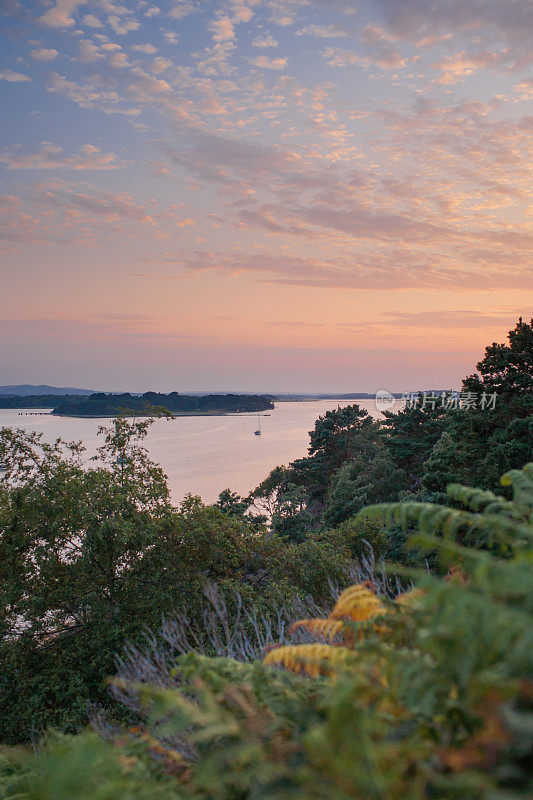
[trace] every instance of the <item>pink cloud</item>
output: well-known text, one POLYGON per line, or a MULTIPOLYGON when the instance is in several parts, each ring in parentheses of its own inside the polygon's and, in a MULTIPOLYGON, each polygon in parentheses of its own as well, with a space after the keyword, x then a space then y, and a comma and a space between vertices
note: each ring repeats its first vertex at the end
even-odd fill
POLYGON ((75 24, 75 14, 80 7, 86 4, 86 0, 55 0, 55 5, 53 6, 40 16, 39 21, 45 26, 57 28, 72 28, 75 24))
POLYGON ((103 154, 98 147, 89 144, 81 147, 78 154, 66 156, 63 148, 44 141, 39 151, 33 153, 23 154, 15 150, 0 153, 0 162, 6 164, 7 169, 16 170, 113 170, 125 166, 125 162, 120 159, 113 153, 103 154))

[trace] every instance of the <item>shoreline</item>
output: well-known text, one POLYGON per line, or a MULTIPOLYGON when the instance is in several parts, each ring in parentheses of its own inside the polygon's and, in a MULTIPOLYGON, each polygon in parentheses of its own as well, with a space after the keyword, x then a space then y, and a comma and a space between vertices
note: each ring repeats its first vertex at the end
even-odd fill
POLYGON ((238 412, 212 411, 214 412, 170 412, 173 416, 168 418, 163 416, 159 417, 153 415, 131 414, 86 415, 66 414, 47 414, 56 418, 75 419, 114 419, 123 416, 129 419, 141 418, 144 419, 169 419, 181 417, 230 416, 271 416, 268 413, 248 411, 238 412))

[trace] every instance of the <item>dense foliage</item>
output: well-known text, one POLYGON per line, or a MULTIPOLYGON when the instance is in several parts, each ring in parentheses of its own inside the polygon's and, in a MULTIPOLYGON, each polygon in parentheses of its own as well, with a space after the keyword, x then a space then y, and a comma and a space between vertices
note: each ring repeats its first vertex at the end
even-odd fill
MULTIPOLYGON (((142 447, 150 422, 117 417, 110 428, 101 428, 102 446, 89 463, 80 443, 45 443, 40 436, 6 428, 0 430, 0 461, 5 472, 0 482, 0 743, 0 798, 15 800, 121 800, 164 797, 186 800, 346 800, 459 798, 466 800, 517 800, 531 796, 533 701, 532 616, 533 460, 533 325, 519 320, 506 345, 493 344, 463 385, 463 397, 495 397, 491 405, 454 402, 411 404, 377 422, 355 404, 325 413, 311 431, 308 457, 276 469, 245 499, 226 489, 212 507, 189 495, 179 508, 171 506, 164 474, 142 447), (379 559, 395 563, 385 575, 379 559), (83 733, 90 719, 95 731, 83 733)), ((161 397, 150 396, 151 406, 162 406, 161 397)))
POLYGON ((327 619, 304 620, 295 627, 305 628, 317 642, 272 650, 261 663, 248 664, 190 653, 175 662, 181 685, 173 689, 145 684, 131 686, 145 710, 145 724, 124 731, 109 744, 90 733, 78 738, 51 738, 37 757, 5 753, 4 798, 63 800, 157 798, 240 800, 255 798, 313 800, 462 798, 466 800, 515 799, 530 797, 533 790, 531 763, 533 756, 533 597, 531 575, 533 528, 533 467, 532 463, 522 471, 511 471, 502 480, 513 488, 513 500, 459 486, 449 487, 450 497, 466 506, 466 510, 408 503, 374 507, 364 513, 415 522, 419 530, 411 544, 438 550, 442 574, 419 574, 416 588, 390 602, 362 584, 346 590, 327 619), (496 552, 459 545, 456 535, 463 529, 475 530, 496 552))
POLYGON ((101 428, 103 443, 95 460, 82 467, 83 449, 80 444, 46 444, 39 436, 11 429, 0 430, 0 460, 8 470, 0 484, 0 741, 15 742, 37 737, 50 724, 70 731, 86 724, 88 706, 95 703, 110 703, 104 678, 114 669, 114 657, 128 639, 138 637, 146 627, 159 627, 162 614, 185 612, 192 616, 202 613, 205 583, 215 581, 229 594, 237 591, 267 611, 295 594, 312 596, 321 603, 329 594, 328 581, 345 582, 351 554, 347 545, 333 548, 330 543, 311 540, 288 546, 261 526, 190 497, 176 510, 170 505, 166 480, 160 468, 151 462, 141 443, 148 430, 149 421, 131 423, 119 417, 109 429, 101 428))
POLYGON ((184 395, 174 392, 167 394, 148 392, 141 395, 95 393, 87 397, 62 399, 54 402, 53 414, 68 416, 107 417, 119 415, 141 415, 153 408, 162 408, 172 413, 179 414, 198 414, 252 412, 259 412, 274 408, 271 399, 265 396, 232 394, 218 395, 184 395))

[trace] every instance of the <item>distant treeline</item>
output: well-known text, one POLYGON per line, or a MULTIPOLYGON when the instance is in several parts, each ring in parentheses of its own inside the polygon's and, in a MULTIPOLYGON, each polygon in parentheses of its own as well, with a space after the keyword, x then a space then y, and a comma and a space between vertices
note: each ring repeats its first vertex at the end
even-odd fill
POLYGON ((75 404, 86 400, 86 397, 82 395, 68 395, 60 396, 52 394, 48 395, 43 394, 33 395, 4 395, 0 394, 0 409, 6 409, 35 408, 52 409, 60 402, 67 402, 71 404, 75 404))
POLYGON ((96 393, 86 398, 74 397, 62 398, 60 402, 55 399, 53 414, 65 416, 87 416, 102 417, 115 416, 123 413, 127 415, 142 414, 154 408, 162 408, 174 413, 205 414, 247 412, 259 412, 275 408, 272 402, 267 396, 233 394, 196 396, 182 395, 176 392, 166 394, 147 392, 140 396, 128 393, 120 394, 96 393))
MULTIPOLYGON (((275 399, 282 401, 325 400, 374 400, 376 396, 376 392, 372 393, 358 392, 360 393, 352 393, 306 394, 297 394, 279 393, 275 395, 275 399)), ((403 393, 391 393, 392 396, 397 399, 403 399, 403 393)))

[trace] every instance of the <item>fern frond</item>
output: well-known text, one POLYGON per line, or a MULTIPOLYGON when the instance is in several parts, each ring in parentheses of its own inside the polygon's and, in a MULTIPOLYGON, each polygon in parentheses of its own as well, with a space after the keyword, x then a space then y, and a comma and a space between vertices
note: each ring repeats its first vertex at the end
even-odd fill
POLYGON ((385 607, 372 591, 362 584, 357 584, 348 588, 340 595, 334 608, 330 615, 330 620, 337 620, 341 619, 350 620, 354 622, 366 622, 377 616, 387 613, 385 607))
POLYGON ((315 636, 319 636, 330 641, 332 641, 342 630, 344 626, 343 621, 327 618, 323 619, 307 619, 301 620, 293 624, 290 629, 291 633, 300 628, 315 636))
POLYGON ((273 650, 266 655, 263 661, 264 665, 281 666, 297 674, 304 673, 311 677, 318 677, 322 675, 331 677, 336 674, 338 668, 347 663, 353 656, 353 652, 347 648, 330 646, 325 644, 303 644, 305 645, 286 646, 273 650))
POLYGON ((525 512, 530 519, 533 514, 533 463, 525 465, 521 470, 515 469, 511 470, 503 475, 500 482, 504 486, 511 486, 513 491, 514 503, 525 511, 525 512))
POLYGON ((403 606, 410 607, 418 602, 421 598, 425 596, 425 591, 419 588, 415 588, 408 591, 402 593, 395 598, 395 603, 403 606))
POLYGON ((533 483, 533 462, 528 462, 522 469, 522 470, 529 478, 533 483))
POLYGON ((489 514, 497 514, 501 513, 515 519, 520 519, 522 516, 516 507, 515 503, 495 494, 492 492, 464 486, 460 484, 451 484, 447 486, 446 493, 449 498, 459 502, 466 508, 477 512, 482 511, 489 514))
MULTIPOLYGON (((462 528, 470 532, 479 531, 485 535, 489 543, 517 544, 523 541, 533 539, 533 527, 522 522, 514 521, 496 514, 478 514, 428 503, 407 502, 409 503, 386 503, 374 505, 364 508, 364 517, 381 518, 391 525, 397 524, 407 530, 409 523, 415 523, 421 533, 429 535, 440 533, 446 538, 453 539, 462 528)), ((357 517, 363 514, 361 511, 357 517)))

